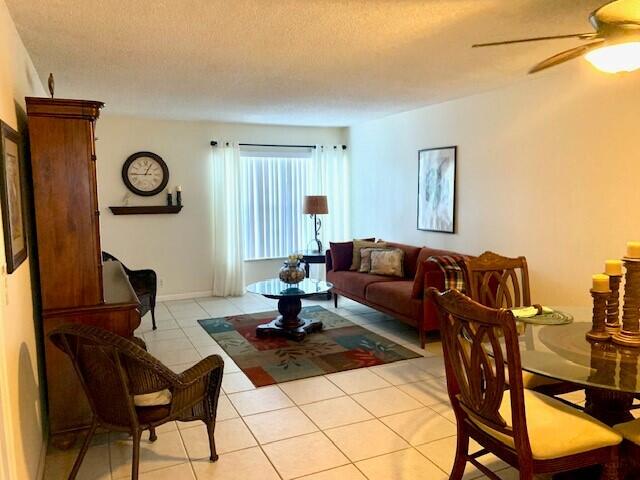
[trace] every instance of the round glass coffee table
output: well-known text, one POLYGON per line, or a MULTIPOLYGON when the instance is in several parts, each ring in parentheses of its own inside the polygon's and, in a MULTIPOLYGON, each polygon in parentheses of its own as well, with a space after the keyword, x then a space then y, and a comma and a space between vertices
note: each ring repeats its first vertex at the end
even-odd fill
POLYGON ((270 322, 256 326, 256 336, 261 337, 272 335, 281 335, 300 342, 308 334, 322 330, 322 322, 298 317, 302 308, 301 299, 328 292, 334 286, 330 283, 306 278, 298 284, 289 285, 276 278, 251 284, 246 288, 249 292, 262 295, 267 298, 278 300, 278 310, 280 315, 270 322))

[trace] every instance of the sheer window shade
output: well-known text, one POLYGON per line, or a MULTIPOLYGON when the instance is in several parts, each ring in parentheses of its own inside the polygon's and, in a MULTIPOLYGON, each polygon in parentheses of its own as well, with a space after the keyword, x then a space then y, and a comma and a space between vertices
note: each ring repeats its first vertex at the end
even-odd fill
POLYGON ((322 237, 331 241, 344 239, 349 237, 348 212, 348 168, 346 154, 341 148, 319 146, 315 149, 267 149, 258 151, 254 148, 240 150, 243 176, 244 219, 243 238, 245 259, 279 258, 307 248, 313 237, 313 227, 308 215, 302 214, 302 202, 305 195, 327 195, 329 199, 329 215, 323 216, 322 237))

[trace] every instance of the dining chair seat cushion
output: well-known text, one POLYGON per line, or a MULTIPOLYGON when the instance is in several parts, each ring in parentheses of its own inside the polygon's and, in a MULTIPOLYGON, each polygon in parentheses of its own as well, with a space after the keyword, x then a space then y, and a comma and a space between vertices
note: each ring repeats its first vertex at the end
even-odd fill
MULTIPOLYGON (((539 460, 548 460, 585 452, 599 448, 617 445, 622 441, 622 436, 614 430, 590 416, 555 399, 537 392, 524 389, 524 396, 527 427, 533 458, 539 460)), ((491 428, 477 420, 470 417, 479 428, 511 448, 515 448, 513 438, 491 428)), ((509 425, 512 421, 510 391, 506 390, 499 411, 502 416, 509 425)))
POLYGON ((540 375, 525 371, 523 371, 523 385, 525 389, 535 389, 542 386, 558 384, 562 383, 561 381, 540 375))
POLYGON ((627 440, 636 444, 640 445, 640 419, 636 419, 631 421, 620 424, 615 425, 613 428, 619 433, 627 440))
POLYGON ((172 397, 171 393, 168 389, 164 389, 159 391, 146 394, 136 395, 134 397, 134 405, 137 407, 147 407, 167 405, 171 403, 172 397))

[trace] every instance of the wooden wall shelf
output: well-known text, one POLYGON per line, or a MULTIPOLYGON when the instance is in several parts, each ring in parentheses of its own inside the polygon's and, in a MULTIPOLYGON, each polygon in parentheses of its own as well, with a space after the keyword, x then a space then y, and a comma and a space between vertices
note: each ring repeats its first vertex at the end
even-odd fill
POLYGON ((109 208, 114 215, 126 215, 149 214, 176 214, 180 212, 183 206, 172 205, 174 206, 110 206, 109 208))

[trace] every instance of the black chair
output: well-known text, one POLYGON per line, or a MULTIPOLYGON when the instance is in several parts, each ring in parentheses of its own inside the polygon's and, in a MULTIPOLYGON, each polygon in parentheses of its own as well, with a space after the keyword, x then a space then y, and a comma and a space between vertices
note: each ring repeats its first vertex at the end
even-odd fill
POLYGON ((155 311, 157 288, 157 277, 156 272, 150 269, 136 270, 132 270, 126 267, 122 262, 112 255, 103 251, 102 256, 103 261, 116 261, 121 264, 138 298, 140 305, 140 315, 143 316, 150 311, 152 318, 152 325, 154 331, 156 328, 155 311))

